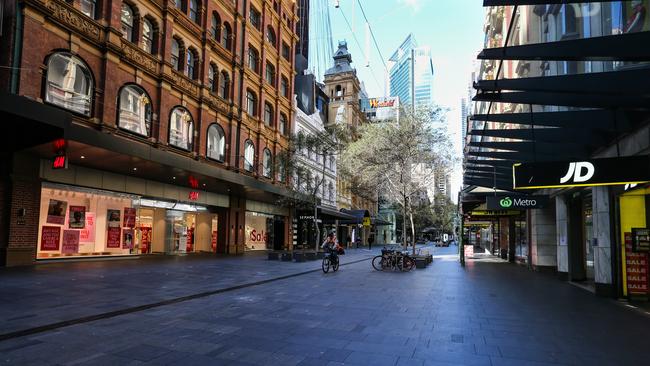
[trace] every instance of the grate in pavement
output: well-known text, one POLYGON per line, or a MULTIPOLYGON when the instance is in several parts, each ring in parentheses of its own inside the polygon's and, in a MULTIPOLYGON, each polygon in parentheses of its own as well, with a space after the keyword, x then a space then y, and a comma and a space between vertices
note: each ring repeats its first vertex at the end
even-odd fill
POLYGON ((451 337, 451 341, 454 343, 464 343, 464 339, 463 335, 456 334, 452 334, 451 337))

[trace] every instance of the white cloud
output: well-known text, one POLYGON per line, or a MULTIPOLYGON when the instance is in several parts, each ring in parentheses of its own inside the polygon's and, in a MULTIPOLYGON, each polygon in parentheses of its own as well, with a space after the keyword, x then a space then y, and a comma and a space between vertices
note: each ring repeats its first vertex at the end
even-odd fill
POLYGON ((419 10, 424 0, 398 0, 398 3, 410 8, 412 11, 416 11, 419 10))

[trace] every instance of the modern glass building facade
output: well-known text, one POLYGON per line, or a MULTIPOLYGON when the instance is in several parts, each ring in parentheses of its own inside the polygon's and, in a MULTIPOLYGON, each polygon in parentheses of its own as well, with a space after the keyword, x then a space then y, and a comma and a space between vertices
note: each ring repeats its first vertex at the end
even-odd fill
POLYGON ((433 77, 434 75, 430 47, 426 46, 419 47, 413 35, 414 34, 410 34, 389 59, 392 65, 390 67, 390 95, 399 97, 401 102, 405 105, 410 105, 414 99, 416 105, 430 105, 433 101, 433 77), (415 96, 413 99, 412 82, 411 78, 413 74, 415 82, 414 89, 415 96), (411 51, 413 51, 415 62, 414 68, 412 71, 411 51))

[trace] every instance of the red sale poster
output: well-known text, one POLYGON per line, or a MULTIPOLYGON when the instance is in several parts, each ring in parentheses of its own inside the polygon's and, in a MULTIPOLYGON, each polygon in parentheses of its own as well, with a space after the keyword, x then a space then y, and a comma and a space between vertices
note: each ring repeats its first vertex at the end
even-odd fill
POLYGON ((134 230, 132 229, 123 229, 123 234, 122 249, 133 249, 134 235, 134 230))
POLYGON ((95 239, 95 214, 90 212, 86 212, 85 217, 85 221, 86 221, 84 229, 80 230, 80 243, 94 243, 95 239))
POLYGON ((188 252, 192 252, 193 251, 194 235, 194 230, 193 228, 189 228, 187 231, 186 251, 188 252))
POLYGON ((108 228, 107 237, 107 248, 120 248, 121 240, 121 228, 117 227, 110 227, 108 228))
POLYGON ((212 231, 211 242, 212 251, 216 253, 217 245, 217 231, 212 231))
POLYGON ((148 253, 149 251, 149 247, 151 243, 151 232, 152 228, 143 226, 140 229, 141 235, 140 250, 142 254, 148 253))
POLYGON ((624 233, 625 243, 625 272, 628 295, 648 295, 648 272, 649 266, 647 253, 641 253, 633 252, 632 237, 632 233, 628 232, 624 233))
POLYGON ((57 226, 43 226, 41 236, 41 250, 46 251, 58 251, 59 249, 61 228, 57 226))
POLYGON ((77 230, 63 230, 62 250, 60 251, 64 254, 75 254, 79 252, 79 248, 80 232, 77 230))
POLYGON ((124 208, 124 219, 123 226, 125 227, 134 228, 135 226, 136 213, 136 209, 134 208, 124 208))

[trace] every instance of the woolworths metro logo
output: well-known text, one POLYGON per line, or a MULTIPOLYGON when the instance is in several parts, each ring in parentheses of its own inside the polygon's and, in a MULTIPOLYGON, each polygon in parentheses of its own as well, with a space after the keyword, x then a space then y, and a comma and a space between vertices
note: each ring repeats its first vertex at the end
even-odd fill
POLYGON ((507 208, 511 207, 513 202, 512 201, 510 197, 505 197, 499 201, 501 207, 506 208, 507 208))

